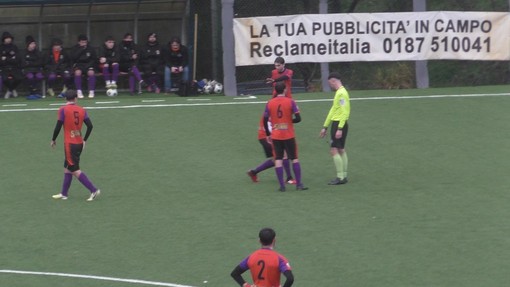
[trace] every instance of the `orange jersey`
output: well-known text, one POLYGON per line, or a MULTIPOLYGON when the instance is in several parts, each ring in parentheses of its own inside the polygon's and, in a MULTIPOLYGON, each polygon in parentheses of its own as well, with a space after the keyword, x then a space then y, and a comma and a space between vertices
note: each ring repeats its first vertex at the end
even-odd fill
MULTIPOLYGON (((286 91, 285 96, 291 98, 292 98, 291 89, 291 85, 292 81, 293 71, 290 69, 285 68, 282 72, 280 72, 276 69, 275 68, 272 72, 271 78, 273 79, 277 79, 281 77, 282 76, 287 76, 290 78, 289 79, 282 81, 285 83, 286 91)), ((275 84, 276 85, 276 82, 272 83, 273 87, 273 97, 276 97, 277 94, 274 88, 275 84)))
POLYGON ((79 144, 83 143, 83 140, 81 132, 82 125, 84 120, 88 118, 87 112, 81 107, 73 103, 69 103, 64 106, 60 107, 58 113, 58 120, 63 122, 64 132, 64 143, 71 144, 79 144))
POLYGON ((245 270, 249 269, 252 276, 253 283, 258 287, 280 287, 280 275, 286 271, 292 270, 288 260, 282 255, 271 249, 265 248, 261 248, 253 253, 242 261, 239 266, 245 270))
POLYGON ((265 116, 268 116, 271 120, 271 138, 278 140, 285 140, 290 139, 295 137, 293 122, 293 114, 299 113, 299 110, 295 102, 290 98, 281 96, 277 96, 269 101, 266 105, 265 116))

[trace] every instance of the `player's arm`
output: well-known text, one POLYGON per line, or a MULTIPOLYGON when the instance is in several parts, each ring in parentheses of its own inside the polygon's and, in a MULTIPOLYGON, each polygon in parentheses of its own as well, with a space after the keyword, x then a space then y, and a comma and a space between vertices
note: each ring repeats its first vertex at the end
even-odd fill
POLYGON ((87 140, 90 135, 93 128, 93 125, 90 119, 90 118, 86 117, 88 118, 83 119, 85 120, 83 121, 87 128, 86 131, 85 135, 83 139, 84 141, 88 141, 87 140))
POLYGON ((278 82, 283 81, 290 79, 291 78, 287 75, 283 75, 273 80, 274 82, 278 82))
POLYGON ((290 270, 286 270, 283 274, 286 278, 286 280, 283 286, 284 287, 291 287, 294 281, 294 277, 292 271, 290 270))
POLYGON ((292 107, 293 117, 292 122, 295 123, 299 123, 301 120, 300 112, 299 109, 294 101, 292 101, 292 107))
POLYGON ((267 104, 266 105, 266 106, 263 117, 264 129, 266 133, 266 135, 268 138, 271 134, 271 132, 269 128, 269 110, 267 104))
POLYGON ((52 147, 54 147, 56 144, 56 140, 58 136, 63 125, 63 121, 59 120, 57 120, 57 122, 55 126, 52 138, 50 145, 52 147))
POLYGON ((299 123, 301 121, 301 117, 299 111, 298 113, 294 113, 294 116, 292 122, 295 123, 299 123))
POLYGON ((234 269, 231 273, 232 278, 241 286, 243 287, 245 284, 249 284, 243 279, 242 274, 247 270, 245 270, 239 265, 234 268, 234 269))

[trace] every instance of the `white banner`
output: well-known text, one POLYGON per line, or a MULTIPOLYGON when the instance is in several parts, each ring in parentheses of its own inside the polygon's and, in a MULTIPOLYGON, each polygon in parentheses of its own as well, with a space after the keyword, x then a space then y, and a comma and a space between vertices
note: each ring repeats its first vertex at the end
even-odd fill
POLYGON ((510 22, 509 13, 496 12, 406 12, 404 13, 366 13, 344 14, 314 14, 234 19, 234 27, 236 62, 237 66, 272 64, 276 56, 282 56, 288 62, 340 62, 363 61, 393 61, 446 59, 467 60, 510 60, 510 22))

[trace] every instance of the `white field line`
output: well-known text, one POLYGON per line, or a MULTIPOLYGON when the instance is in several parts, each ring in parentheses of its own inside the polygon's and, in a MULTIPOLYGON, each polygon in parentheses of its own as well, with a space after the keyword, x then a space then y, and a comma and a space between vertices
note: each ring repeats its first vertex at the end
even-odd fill
POLYGON ((151 285, 155 286, 178 287, 195 287, 193 286, 170 283, 151 281, 142 280, 134 279, 127 279, 111 277, 99 276, 88 275, 72 274, 65 273, 43 272, 23 271, 19 270, 0 270, 0 273, 12 274, 29 275, 47 276, 66 277, 88 279, 109 281, 130 283, 134 284, 151 285))
POLYGON ((1 106, 6 107, 17 107, 22 106, 26 106, 29 104, 5 104, 1 106))
MULTIPOLYGON (((83 106, 87 109, 120 109, 143 108, 179 107, 198 106, 214 106, 235 105, 258 104, 264 104, 268 102, 265 100, 261 101, 235 102, 207 103, 194 103, 172 104, 142 104, 110 106, 83 106)), ((448 95, 434 95, 412 96, 379 97, 351 98, 351 101, 385 100, 419 99, 444 98, 482 97, 510 96, 510 93, 497 93, 493 94, 470 94, 448 95)), ((0 112, 23 112, 46 111, 51 111, 58 110, 58 108, 27 108, 21 109, 0 109, 0 112)), ((320 102, 332 101, 332 97, 327 99, 296 100, 297 103, 320 102)))
POLYGON ((105 101, 101 102, 95 102, 95 104, 113 104, 120 103, 120 101, 105 101))

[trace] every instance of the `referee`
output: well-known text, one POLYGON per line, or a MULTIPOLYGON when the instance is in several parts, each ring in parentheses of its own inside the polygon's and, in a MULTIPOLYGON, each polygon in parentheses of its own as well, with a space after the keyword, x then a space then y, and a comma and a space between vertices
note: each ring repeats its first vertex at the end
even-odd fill
POLYGON ((349 95, 342 83, 340 79, 340 74, 336 72, 332 72, 328 77, 328 81, 331 88, 336 91, 332 106, 327 116, 320 133, 320 137, 324 138, 326 135, 328 127, 331 126, 331 140, 330 151, 336 170, 336 178, 328 183, 330 185, 339 185, 348 183, 347 176, 348 158, 345 150, 345 146, 348 133, 348 121, 350 113, 350 106, 349 95))

